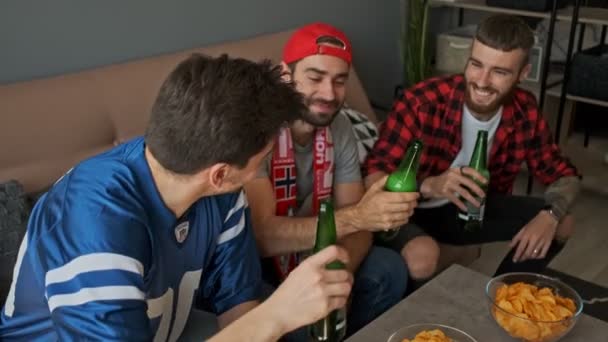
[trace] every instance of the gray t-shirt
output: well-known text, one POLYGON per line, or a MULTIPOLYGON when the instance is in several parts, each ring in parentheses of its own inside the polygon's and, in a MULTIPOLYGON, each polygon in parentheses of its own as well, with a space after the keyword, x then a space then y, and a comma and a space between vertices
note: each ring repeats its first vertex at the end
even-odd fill
MULTIPOLYGON (((334 145, 334 160, 335 164, 334 175, 334 185, 339 184, 361 181, 360 165, 358 159, 358 153, 357 142, 352 130, 352 126, 348 118, 340 112, 335 118, 330 127, 331 132, 334 145)), ((313 174, 313 158, 312 141, 306 146, 301 146, 294 142, 294 149, 296 165, 297 207, 296 216, 310 216, 312 212, 313 174)), ((258 178, 269 177, 271 156, 266 161, 260 169, 258 173, 258 178)))

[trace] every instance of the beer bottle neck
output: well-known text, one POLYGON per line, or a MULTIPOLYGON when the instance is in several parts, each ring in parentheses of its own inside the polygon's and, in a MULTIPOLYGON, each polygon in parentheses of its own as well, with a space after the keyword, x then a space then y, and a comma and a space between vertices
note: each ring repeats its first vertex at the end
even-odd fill
POLYGON ((328 201, 324 201, 320 203, 317 227, 315 246, 315 251, 318 251, 328 246, 332 245, 336 243, 337 237, 335 221, 334 215, 333 208, 332 204, 328 201))
POLYGON ((410 170, 417 171, 419 158, 421 153, 422 147, 421 143, 419 141, 415 141, 407 150, 405 155, 398 167, 398 171, 403 171, 410 170))
POLYGON ((488 132, 481 129, 478 133, 476 143, 474 149, 469 166, 477 170, 483 169, 487 169, 487 137, 488 132))

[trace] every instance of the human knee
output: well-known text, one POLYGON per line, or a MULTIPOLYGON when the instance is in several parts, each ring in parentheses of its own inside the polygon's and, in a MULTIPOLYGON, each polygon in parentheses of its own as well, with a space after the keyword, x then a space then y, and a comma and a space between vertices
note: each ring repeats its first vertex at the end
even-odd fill
POLYGON ((379 247, 373 247, 358 271, 355 278, 355 286, 359 285, 363 285, 369 289, 374 288, 379 291, 390 297, 400 299, 405 292, 408 278, 406 265, 396 252, 387 248, 379 247))
POLYGON ((572 235, 574 231, 574 226, 575 224, 573 216, 571 214, 564 216, 558 225, 556 232, 555 239, 561 242, 567 241, 572 235))
POLYGON ((406 262, 409 272, 410 277, 415 280, 423 280, 432 277, 436 270, 440 252, 439 247, 435 241, 429 237, 426 236, 422 237, 417 237, 404 246, 402 250, 402 256, 406 262))

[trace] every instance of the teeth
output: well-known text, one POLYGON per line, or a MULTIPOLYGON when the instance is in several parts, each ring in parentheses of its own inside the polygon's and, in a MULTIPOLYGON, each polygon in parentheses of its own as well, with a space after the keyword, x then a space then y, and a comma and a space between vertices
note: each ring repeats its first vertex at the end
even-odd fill
POLYGON ((491 92, 483 90, 477 89, 475 89, 476 93, 477 93, 483 96, 488 96, 492 93, 491 92))

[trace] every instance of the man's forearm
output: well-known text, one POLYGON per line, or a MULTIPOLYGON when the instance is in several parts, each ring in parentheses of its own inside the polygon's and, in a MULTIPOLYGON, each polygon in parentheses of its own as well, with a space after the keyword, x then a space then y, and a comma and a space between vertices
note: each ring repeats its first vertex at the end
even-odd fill
MULTIPOLYGON (((311 217, 299 217, 273 216, 266 219, 263 228, 256 231, 258 246, 263 257, 283 255, 289 253, 311 250, 314 246, 317 224, 317 218, 313 216, 311 217)), ((352 223, 356 216, 356 210, 350 207, 346 208, 338 209, 335 214, 337 234, 339 239, 356 231, 352 223)))
POLYGON ((262 342, 273 341, 277 341, 281 336, 287 332, 280 324, 278 319, 272 316, 272 312, 268 304, 263 303, 232 323, 207 341, 211 342, 246 341, 262 342))
POLYGON ((570 209, 581 188, 580 180, 575 176, 569 176, 567 177, 562 177, 547 187, 544 196, 545 200, 557 213, 562 218, 570 209))
POLYGON ((272 216, 264 220, 264 227, 260 227, 256 228, 256 235, 259 248, 263 257, 283 255, 284 254, 309 250, 313 248, 315 239, 316 229, 316 217, 300 217, 272 216))
POLYGON ((222 314, 218 316, 218 324, 220 329, 222 329, 240 318, 255 308, 260 304, 258 300, 254 300, 239 304, 233 307, 227 311, 222 314))

